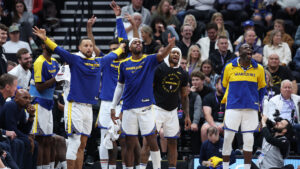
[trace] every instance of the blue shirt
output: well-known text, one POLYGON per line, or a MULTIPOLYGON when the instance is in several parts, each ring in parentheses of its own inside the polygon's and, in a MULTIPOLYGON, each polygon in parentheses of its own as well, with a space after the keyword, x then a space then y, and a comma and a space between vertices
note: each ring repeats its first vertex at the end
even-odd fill
POLYGON ((45 40, 45 44, 46 44, 66 62, 69 64, 71 75, 70 87, 70 91, 68 97, 68 101, 73 101, 81 103, 93 104, 97 104, 97 99, 99 92, 101 76, 101 72, 103 65, 110 64, 112 60, 117 59, 118 55, 122 53, 122 49, 118 49, 110 53, 102 58, 86 58, 78 55, 72 54, 60 47, 48 38, 45 40))
MULTIPOLYGON (((36 60, 34 63, 32 78, 34 81, 34 83, 45 82, 56 76, 56 75, 59 70, 59 65, 57 61, 53 58, 51 58, 51 62, 48 62, 43 55, 40 55, 36 60)), ((43 98, 37 97, 33 100, 33 103, 37 103, 41 105, 43 107, 49 110, 51 110, 53 106, 54 103, 53 100, 48 100, 43 98)), ((50 88, 55 88, 55 84, 53 84, 50 88)), ((47 90, 49 89, 44 89, 47 90)))
POLYGON ((148 106, 155 103, 154 101, 153 88, 153 83, 155 68, 158 64, 156 53, 152 55, 143 55, 140 59, 136 60, 132 59, 132 57, 128 58, 124 60, 120 63, 119 72, 119 76, 118 81, 123 84, 125 84, 123 95, 123 104, 122 109, 125 110, 137 108, 148 106))

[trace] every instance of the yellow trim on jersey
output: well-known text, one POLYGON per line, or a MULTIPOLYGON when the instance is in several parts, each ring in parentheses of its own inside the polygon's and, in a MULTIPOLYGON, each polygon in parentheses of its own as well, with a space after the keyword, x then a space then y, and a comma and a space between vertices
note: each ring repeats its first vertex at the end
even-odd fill
POLYGON ((72 102, 68 102, 68 113, 67 111, 68 115, 68 123, 67 121, 68 129, 68 134, 72 134, 72 127, 71 129, 72 125, 72 119, 71 121, 72 110, 72 102))
POLYGON ((35 110, 36 110, 35 112, 34 125, 33 123, 32 133, 35 134, 37 133, 37 129, 38 119, 38 104, 37 102, 34 106, 35 110))
MULTIPOLYGON (((34 71, 34 81, 37 82, 42 82, 42 71, 43 65, 45 61, 50 65, 52 65, 52 61, 58 62, 55 60, 57 59, 51 58, 51 62, 48 62, 44 56, 42 55, 40 55, 36 60, 33 65, 34 71)), ((51 71, 57 71, 55 69, 51 71)), ((52 70, 48 70, 50 71, 52 70)))
POLYGON ((133 62, 139 62, 143 59, 147 57, 148 55, 143 54, 141 58, 140 59, 136 59, 136 60, 132 58, 132 55, 129 59, 133 62))
POLYGON ((49 40, 48 36, 44 42, 53 52, 54 50, 58 45, 50 39, 49 40))

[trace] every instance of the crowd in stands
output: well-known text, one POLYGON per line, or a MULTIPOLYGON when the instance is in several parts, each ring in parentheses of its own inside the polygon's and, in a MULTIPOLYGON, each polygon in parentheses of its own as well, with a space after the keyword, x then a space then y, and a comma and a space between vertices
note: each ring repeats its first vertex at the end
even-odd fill
MULTIPOLYGON (((183 135, 188 132, 191 138, 191 154, 200 157, 200 169, 213 165, 210 158, 214 156, 217 161, 222 157, 220 150, 223 144, 223 124, 225 108, 221 103, 224 93, 222 86, 222 72, 225 65, 231 61, 239 57, 239 49, 244 44, 250 45, 253 51, 252 58, 258 63, 264 66, 266 74, 267 92, 260 106, 260 115, 264 115, 274 122, 279 117, 288 120, 293 127, 294 134, 286 136, 291 144, 290 149, 294 155, 300 155, 300 113, 299 109, 300 93, 298 89, 300 81, 300 0, 159 0, 131 0, 129 5, 122 7, 122 16, 126 32, 129 39, 134 37, 134 25, 138 30, 138 35, 143 41, 143 54, 149 54, 156 53, 168 45, 168 34, 176 38, 176 46, 181 50, 182 56, 179 64, 189 76, 189 112, 192 124, 190 131, 185 131, 182 124, 181 131, 183 135), (274 115, 277 109, 280 115, 274 115)), ((37 26, 49 29, 49 25, 58 22, 59 12, 54 6, 63 2, 47 0, 1 0, 0 5, 0 114, 0 134, 4 135, 0 140, 0 168, 7 166, 13 169, 24 168, 35 168, 37 161, 37 142, 31 137, 30 132, 33 123, 34 109, 30 104, 30 96, 26 90, 29 89, 29 82, 32 76, 33 63, 40 44, 32 32, 32 27, 37 26), (17 86, 22 89, 16 90, 17 86)), ((263 138, 269 138, 266 129, 255 134, 254 154, 258 156, 265 151, 265 142, 263 138)), ((242 145, 242 137, 237 133, 233 146, 234 150, 230 159, 230 163, 234 163, 236 154, 241 153, 242 145)), ((63 110, 63 103, 57 102, 56 109, 63 110)), ((112 51, 118 42, 112 41, 109 45, 112 51)), ((178 111, 182 111, 180 104, 178 111)), ((160 146, 167 146, 162 142, 160 146)), ((286 151, 283 157, 287 158, 286 151)), ((264 118, 262 124, 266 123, 264 118)), ((62 158, 60 162, 66 161, 62 158)))

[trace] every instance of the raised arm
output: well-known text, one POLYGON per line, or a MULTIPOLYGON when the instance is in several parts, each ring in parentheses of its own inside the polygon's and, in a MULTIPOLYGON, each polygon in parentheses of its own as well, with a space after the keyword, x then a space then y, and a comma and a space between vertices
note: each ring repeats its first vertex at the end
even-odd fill
POLYGON ((112 1, 110 5, 110 6, 113 10, 115 14, 116 18, 116 25, 118 40, 120 43, 123 39, 127 40, 128 39, 127 35, 123 22, 121 14, 121 10, 120 6, 117 5, 115 1, 112 1))
POLYGON ((171 38, 171 34, 168 34, 168 44, 169 42, 168 46, 165 47, 162 51, 157 54, 157 61, 159 62, 163 61, 163 60, 171 51, 171 50, 175 45, 175 37, 171 38))
POLYGON ((96 17, 93 15, 92 17, 88 19, 87 24, 86 31, 87 29, 87 34, 88 38, 90 38, 94 46, 93 49, 97 57, 98 56, 99 56, 101 52, 101 51, 96 45, 94 37, 92 30, 92 28, 94 24, 96 21, 97 17, 96 17))
POLYGON ((127 29, 126 27, 126 32, 129 32, 131 29, 133 32, 133 37, 136 38, 140 38, 139 35, 137 26, 132 16, 126 13, 124 16, 124 18, 125 18, 130 22, 131 26, 130 25, 127 29))

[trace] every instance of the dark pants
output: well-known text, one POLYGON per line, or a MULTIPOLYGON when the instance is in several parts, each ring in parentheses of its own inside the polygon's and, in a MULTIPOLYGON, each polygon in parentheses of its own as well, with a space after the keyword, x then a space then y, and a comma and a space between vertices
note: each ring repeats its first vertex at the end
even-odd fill
POLYGON ((23 141, 18 138, 14 138, 16 139, 10 140, 11 150, 11 154, 13 158, 19 167, 19 168, 23 168, 23 160, 24 156, 25 146, 23 142, 23 141))
POLYGON ((19 169, 19 168, 16 163, 14 159, 12 157, 11 152, 10 154, 11 149, 10 145, 4 142, 0 142, 0 148, 1 148, 5 151, 7 155, 6 154, 6 158, 3 159, 3 163, 12 169, 19 169))
POLYGON ((297 154, 300 154, 300 124, 297 124, 293 125, 294 132, 296 137, 297 149, 297 154))
POLYGON ((38 145, 36 141, 34 141, 34 149, 32 153, 31 151, 32 147, 31 146, 30 140, 26 137, 20 137, 22 138, 18 138, 23 141, 25 149, 24 154, 23 163, 24 169, 36 169, 37 158, 38 150, 38 145))

